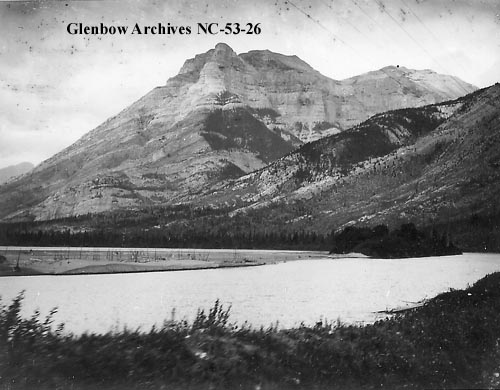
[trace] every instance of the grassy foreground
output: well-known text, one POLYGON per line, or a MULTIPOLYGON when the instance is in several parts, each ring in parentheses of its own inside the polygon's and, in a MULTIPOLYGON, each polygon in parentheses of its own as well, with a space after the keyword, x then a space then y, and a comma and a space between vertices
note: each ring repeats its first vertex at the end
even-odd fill
POLYGON ((65 335, 61 327, 53 328, 51 317, 40 319, 36 312, 31 319, 23 319, 18 315, 23 301, 21 295, 8 306, 3 306, 0 313, 0 387, 4 389, 264 389, 453 388, 497 388, 500 384, 500 272, 482 279, 468 289, 451 291, 437 296, 422 307, 374 324, 360 327, 331 323, 285 330, 270 328, 253 329, 246 326, 238 327, 229 322, 229 310, 216 303, 208 313, 201 311, 193 322, 166 322, 163 327, 146 332, 126 331, 104 334, 65 335))

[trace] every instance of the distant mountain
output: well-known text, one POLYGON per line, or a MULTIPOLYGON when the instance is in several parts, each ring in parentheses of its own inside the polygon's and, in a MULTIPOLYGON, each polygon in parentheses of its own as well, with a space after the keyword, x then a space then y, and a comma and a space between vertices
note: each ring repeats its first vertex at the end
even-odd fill
POLYGON ((23 162, 18 164, 5 167, 0 169, 0 184, 1 184, 15 177, 23 174, 29 171, 34 168, 33 164, 29 162, 23 162))
POLYGON ((115 210, 126 210, 195 201, 208 188, 227 179, 237 178, 262 168, 308 141, 339 133, 377 113, 397 108, 423 105, 458 97, 476 88, 450 76, 440 75, 430 71, 417 71, 395 67, 390 67, 342 81, 332 80, 322 75, 296 56, 287 56, 267 51, 254 51, 238 55, 226 44, 218 44, 215 48, 186 61, 178 74, 84 136, 75 143, 36 167, 29 175, 0 187, 0 219, 9 220, 49 219, 115 210))

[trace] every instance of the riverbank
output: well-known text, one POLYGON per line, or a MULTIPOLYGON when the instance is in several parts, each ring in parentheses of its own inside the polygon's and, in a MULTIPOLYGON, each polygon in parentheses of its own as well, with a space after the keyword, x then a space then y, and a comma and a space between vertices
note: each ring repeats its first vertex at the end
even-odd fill
POLYGON ((52 275, 73 274, 95 274, 149 272, 240 267, 256 266, 286 261, 300 260, 326 257, 327 252, 264 250, 199 249, 131 248, 68 248, 46 247, 0 247, 0 276, 52 275))
POLYGON ((500 384, 500 357, 497 341, 500 337, 500 273, 495 273, 480 280, 468 289, 450 291, 431 299, 421 307, 366 326, 349 326, 336 322, 319 322, 314 326, 301 326, 290 329, 264 328, 256 329, 231 323, 229 310, 217 302, 209 312, 201 311, 191 323, 168 321, 161 327, 145 332, 127 330, 104 334, 65 335, 51 327, 51 321, 35 316, 25 320, 20 317, 22 296, 0 311, 0 387, 12 389, 49 389, 54 388, 91 389, 235 389, 289 390, 313 388, 319 390, 334 388, 351 389, 398 388, 497 388, 500 384))

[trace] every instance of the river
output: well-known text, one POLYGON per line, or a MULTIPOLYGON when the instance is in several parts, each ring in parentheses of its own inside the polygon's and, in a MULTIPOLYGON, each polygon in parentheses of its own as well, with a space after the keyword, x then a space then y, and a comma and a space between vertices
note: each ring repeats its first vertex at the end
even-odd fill
POLYGON ((377 311, 406 306, 449 290, 464 288, 486 275, 500 270, 500 254, 469 254, 465 255, 411 259, 316 259, 292 261, 255 267, 124 274, 50 276, 21 276, 0 278, 0 294, 3 304, 8 304, 21 290, 25 290, 23 315, 29 316, 38 308, 44 317, 53 307, 59 308, 54 318, 56 323, 64 322, 66 331, 80 333, 87 331, 101 333, 122 328, 149 330, 153 324, 162 324, 164 320, 193 319, 198 308, 209 309, 218 298, 225 307, 232 306, 230 320, 239 324, 246 321, 256 327, 279 323, 279 327, 291 327, 301 323, 312 324, 321 319, 341 321, 347 323, 367 323, 382 317, 377 311))

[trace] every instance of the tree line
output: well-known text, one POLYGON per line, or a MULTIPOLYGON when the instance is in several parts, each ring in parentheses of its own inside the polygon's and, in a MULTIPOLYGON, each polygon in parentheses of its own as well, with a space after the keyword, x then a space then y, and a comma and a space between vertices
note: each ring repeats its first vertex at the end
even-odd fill
POLYGON ((235 232, 223 231, 212 232, 208 231, 181 231, 177 233, 160 229, 127 229, 119 230, 103 229, 88 231, 54 230, 6 229, 5 226, 0 226, 0 244, 15 246, 60 246, 83 247, 102 247, 179 248, 220 249, 224 248, 237 249, 278 249, 301 250, 329 250, 331 241, 328 235, 303 230, 290 232, 262 231, 235 232))
MULTIPOLYGON (((248 215, 237 215, 230 218, 222 211, 209 208, 170 207, 163 210, 124 212, 80 216, 67 218, 56 221, 43 221, 0 224, 0 246, 58 246, 91 247, 135 247, 261 249, 319 250, 343 253, 361 249, 355 247, 364 243, 367 254, 384 255, 384 251, 376 247, 381 240, 386 248, 401 247, 410 254, 409 244, 441 251, 450 243, 458 243, 463 251, 500 252, 500 241, 499 228, 500 214, 496 212, 484 215, 476 214, 452 222, 435 222, 431 225, 404 224, 390 233, 388 226, 353 226, 339 230, 332 224, 331 228, 308 229, 307 223, 297 224, 287 224, 296 214, 307 214, 311 212, 306 204, 297 204, 295 212, 281 208, 267 210, 267 218, 258 210, 250 211, 248 215)), ((400 257, 402 253, 385 254, 389 256, 400 257)))

